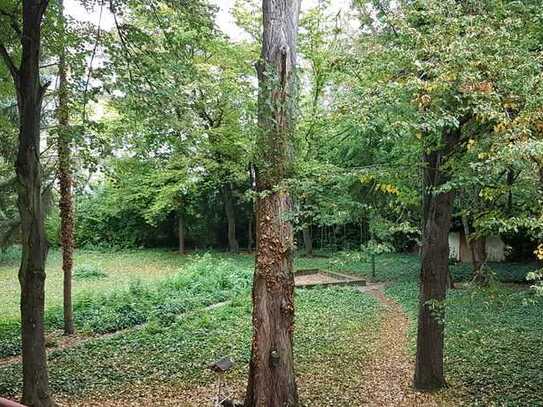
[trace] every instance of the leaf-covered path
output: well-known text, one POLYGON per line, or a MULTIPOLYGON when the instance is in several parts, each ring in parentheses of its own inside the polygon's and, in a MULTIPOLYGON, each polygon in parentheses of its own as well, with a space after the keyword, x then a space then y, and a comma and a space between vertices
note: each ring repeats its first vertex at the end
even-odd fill
POLYGON ((414 368, 413 358, 408 354, 408 338, 409 320, 399 304, 384 295, 381 286, 374 286, 370 285, 359 290, 371 294, 383 304, 384 308, 380 332, 372 354, 364 368, 360 400, 366 400, 363 405, 374 406, 438 406, 446 404, 433 395, 416 392, 411 385, 414 368))

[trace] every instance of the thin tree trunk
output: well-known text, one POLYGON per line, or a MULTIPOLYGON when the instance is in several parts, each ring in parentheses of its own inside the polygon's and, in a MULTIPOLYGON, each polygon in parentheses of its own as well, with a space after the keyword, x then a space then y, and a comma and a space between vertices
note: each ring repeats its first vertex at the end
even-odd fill
POLYGON ((467 217, 463 214, 462 220, 466 243, 471 255, 471 259, 473 276, 473 280, 478 284, 485 285, 489 283, 487 276, 484 275, 483 271, 483 267, 486 262, 486 255, 485 240, 480 238, 471 238, 471 233, 467 217))
POLYGON ((41 86, 39 70, 41 39, 41 24, 48 2, 44 0, 23 0, 22 54, 20 67, 18 69, 2 44, 0 48, 1 54, 11 73, 15 84, 20 126, 18 150, 16 164, 18 203, 21 220, 21 234, 22 252, 19 279, 21 287, 21 330, 22 342, 23 386, 22 403, 34 407, 48 407, 54 405, 49 393, 44 331, 44 306, 45 262, 47 254, 47 244, 44 225, 44 209, 42 199, 42 186, 40 160, 40 127, 42 99, 47 86, 41 86))
POLYGON ((253 285, 253 333, 250 368, 245 403, 245 407, 297 407, 299 403, 294 371, 293 340, 294 318, 294 304, 293 299, 294 283, 292 259, 294 247, 294 240, 292 226, 285 216, 293 207, 288 193, 280 188, 289 168, 289 146, 294 125, 296 42, 300 4, 299 0, 263 0, 263 38, 261 59, 257 67, 259 83, 258 120, 261 131, 258 140, 257 189, 258 193, 256 211, 257 244, 256 263, 253 285))
POLYGON ((442 168, 447 155, 459 139, 459 131, 444 131, 444 142, 445 148, 425 154, 423 218, 424 220, 421 268, 420 298, 417 342, 416 365, 414 383, 415 387, 420 390, 430 390, 443 387, 445 383, 443 368, 444 322, 444 302, 446 295, 449 272, 448 265, 449 252, 448 237, 452 216, 453 192, 436 192, 447 180, 447 175, 442 168))
POLYGON ((227 220, 227 230, 229 250, 230 252, 237 253, 239 252, 239 244, 236 237, 236 222, 234 206, 233 202, 232 185, 228 182, 223 188, 223 196, 224 200, 225 212, 227 220))
POLYGON ((305 255, 308 256, 312 256, 313 254, 313 243, 311 231, 311 226, 309 225, 304 225, 303 230, 302 229, 303 236, 305 255))
POLYGON ((254 242, 253 235, 253 216, 252 212, 249 216, 248 221, 248 240, 247 249, 249 253, 252 252, 254 242))
MULTIPOLYGON (((72 188, 73 184, 71 161, 71 139, 69 131, 68 88, 65 55, 65 47, 63 43, 59 58, 59 96, 57 116, 59 126, 57 143, 58 151, 58 174, 60 194, 59 204, 61 224, 60 233, 61 237, 63 279, 64 325, 64 335, 70 335, 74 333, 73 309, 72 304, 72 277, 74 242, 74 221, 72 188)), ((65 19, 63 13, 63 0, 59 0, 59 20, 61 24, 62 36, 65 36, 65 19)))
POLYGON ((179 254, 184 255, 185 253, 185 241, 184 220, 183 215, 180 210, 178 213, 178 248, 179 254))

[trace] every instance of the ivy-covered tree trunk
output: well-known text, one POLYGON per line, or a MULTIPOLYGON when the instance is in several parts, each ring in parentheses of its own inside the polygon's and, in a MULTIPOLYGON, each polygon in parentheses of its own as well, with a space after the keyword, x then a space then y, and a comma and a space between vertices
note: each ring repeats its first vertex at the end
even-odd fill
POLYGON ((44 307, 45 263, 47 252, 47 244, 44 225, 44 209, 42 199, 42 177, 40 163, 40 126, 42 101, 46 86, 40 84, 39 66, 40 60, 42 19, 48 4, 47 0, 23 0, 23 25, 21 38, 22 52, 20 67, 16 67, 4 46, 0 47, 1 54, 11 73, 15 84, 19 117, 19 139, 16 166, 18 205, 21 221, 21 238, 22 252, 19 279, 21 290, 21 324, 23 380, 22 404, 35 407, 47 407, 55 405, 49 394, 44 329, 44 307))
POLYGON ((443 167, 448 155, 459 140, 459 131, 445 131, 443 135, 443 148, 425 154, 423 158, 425 166, 424 172, 423 233, 423 240, 421 260, 421 274, 417 342, 416 365, 414 383, 415 387, 420 390, 431 390, 443 387, 445 382, 443 366, 444 330, 444 301, 446 297, 449 275, 448 263, 449 253, 448 236, 451 224, 452 208, 454 195, 452 191, 438 191, 446 182, 448 177, 443 167))
POLYGON ((281 185, 289 166, 289 145, 294 122, 296 46, 300 2, 296 0, 263 0, 263 40, 261 58, 257 68, 259 81, 259 115, 258 119, 260 131, 258 143, 256 224, 257 246, 256 263, 253 287, 253 336, 249 377, 245 402, 245 407, 293 407, 299 405, 294 369, 293 345, 294 305, 293 299, 294 283, 292 258, 294 242, 292 226, 285 216, 292 208, 291 198, 281 185))
MULTIPOLYGON (((60 228, 62 255, 63 283, 64 327, 64 335, 70 335, 74 333, 72 298, 72 278, 74 243, 74 219, 72 190, 73 184, 71 161, 71 141, 69 125, 68 88, 67 80, 65 47, 62 43, 59 58, 58 108, 57 112, 58 126, 58 138, 57 142, 58 152, 58 174, 60 194, 59 205, 61 223, 60 228)), ((63 0, 59 0, 59 18, 63 37, 65 34, 65 19, 63 13, 63 0)))
POLYGON ((233 200, 233 195, 232 186, 229 182, 223 188, 223 195, 225 210, 227 221, 227 231, 229 250, 230 252, 237 253, 239 252, 239 244, 236 237, 236 219, 233 200))

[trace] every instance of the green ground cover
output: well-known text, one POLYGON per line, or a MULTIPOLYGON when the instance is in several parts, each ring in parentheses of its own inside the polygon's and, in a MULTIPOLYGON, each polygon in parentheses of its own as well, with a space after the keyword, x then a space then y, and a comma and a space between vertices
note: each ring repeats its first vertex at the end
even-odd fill
MULTIPOLYGON (((543 356, 543 302, 524 289, 506 286, 498 282, 485 289, 474 287, 449 291, 446 313, 445 365, 447 379, 451 387, 460 389, 464 393, 469 405, 492 406, 543 406, 543 372, 540 367, 543 356)), ((410 350, 414 355, 416 335, 416 321, 418 309, 418 282, 414 279, 410 280, 406 279, 392 284, 386 291, 387 295, 393 298, 403 306, 412 321, 410 332, 410 350)))
MULTIPOLYGON (((198 254, 182 257, 172 252, 142 250, 126 252, 78 252, 78 264, 88 265, 76 272, 74 297, 76 321, 79 333, 102 334, 146 323, 112 337, 92 339, 72 348, 53 351, 50 356, 52 387, 56 394, 77 398, 118 389, 130 383, 197 384, 211 380, 204 368, 207 362, 226 353, 238 360, 236 374, 244 375, 249 356, 250 330, 250 287, 254 259, 249 255, 198 254), (205 310, 205 306, 229 300, 229 304, 217 309, 205 310)), ((469 405, 543 405, 543 375, 539 361, 543 359, 543 304, 527 290, 496 283, 487 289, 467 288, 451 291, 446 320, 446 372, 451 386, 464 393, 469 405)), ((329 356, 346 365, 345 356, 368 351, 358 343, 355 350, 352 339, 356 332, 367 332, 366 345, 371 347, 379 317, 379 307, 374 299, 348 289, 297 290, 296 355, 299 373, 308 373, 329 356)), ((399 302, 411 318, 410 345, 413 353, 418 301, 418 283, 419 261, 416 256, 389 254, 378 257, 375 280, 387 282, 386 294, 399 302)), ((1 298, 0 347, 5 356, 18 353, 18 335, 16 259, 4 259, 0 267, 0 286, 12 288, 1 298)), ((349 253, 339 253, 330 257, 296 258, 296 268, 326 268, 350 272, 372 278, 370 264, 349 253)), ((61 327, 61 279, 59 254, 52 251, 48 264, 47 323, 50 330, 61 327)), ((20 364, 0 368, 0 394, 15 395, 20 389, 20 364)), ((498 281, 522 280, 533 265, 502 264, 495 268, 498 281)), ((455 281, 469 281, 469 266, 452 265, 455 281)))
MULTIPOLYGON (((198 302, 197 310, 175 319, 164 318, 164 313, 158 312, 144 327, 127 331, 113 337, 91 340, 73 348, 53 352, 50 356, 50 371, 52 390, 58 395, 81 397, 109 392, 133 382, 199 384, 211 380, 205 368, 206 364, 218 357, 227 354, 237 360, 238 374, 242 374, 249 360, 251 320, 250 291, 249 287, 252 261, 207 255, 197 257, 177 275, 162 281, 156 288, 160 297, 170 304, 189 300, 198 302), (220 308, 207 311, 199 306, 220 301, 231 298, 231 303, 220 308), (165 299, 164 287, 175 288, 167 292, 169 298, 165 299)), ((368 337, 375 334, 378 318, 379 305, 375 299, 348 288, 298 290, 296 297, 297 314, 296 321, 296 359, 300 373, 312 369, 320 360, 349 355, 352 336, 362 331, 368 331, 368 337)), ((15 395, 20 389, 21 365, 16 364, 0 370, 0 394, 15 395)), ((372 344, 368 340, 365 347, 356 347, 361 356, 372 344)), ((130 290, 122 296, 131 297, 130 290)))

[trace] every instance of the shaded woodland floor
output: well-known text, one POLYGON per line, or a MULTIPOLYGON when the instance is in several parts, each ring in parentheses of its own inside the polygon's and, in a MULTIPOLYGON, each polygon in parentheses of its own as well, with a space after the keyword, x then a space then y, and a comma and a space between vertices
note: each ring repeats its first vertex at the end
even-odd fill
MULTIPOLYGON (((539 390, 543 384, 538 362, 543 353, 541 345, 543 304, 524 289, 498 284, 484 290, 464 284, 462 289, 451 292, 447 315, 446 366, 450 386, 446 391, 430 395, 416 393, 411 387, 416 319, 418 260, 415 256, 387 255, 379 258, 376 279, 379 283, 358 289, 352 287, 297 289, 295 347, 300 397, 304 406, 367 406, 543 405, 539 390)), ((112 254, 90 253, 88 258, 103 275, 75 281, 86 289, 76 294, 76 309, 79 313, 77 337, 67 340, 56 336, 56 298, 48 299, 49 362, 52 389, 60 406, 204 406, 209 404, 214 391, 214 377, 206 368, 208 363, 224 355, 232 356, 237 365, 228 378, 238 399, 244 393, 250 342, 250 292, 253 258, 245 255, 201 254, 183 258, 168 252, 138 251, 120 257, 131 257, 130 266, 135 268, 133 279, 114 283, 120 261, 112 254), (108 289, 90 296, 94 284, 108 289), (145 271, 136 270, 138 262, 145 271)), ((8 314, 0 319, 0 348, 15 354, 0 357, 0 394, 16 398, 20 390, 20 366, 15 346, 7 346, 17 334, 17 321, 8 314)), ((350 260, 340 253, 328 258, 297 259, 297 268, 313 267, 348 272, 371 279, 370 264, 350 260)), ((0 266, 1 284, 14 284, 5 277, 15 278, 15 264, 0 266)), ((514 265, 502 265, 508 276, 521 273, 514 265)), ((120 275, 129 277, 129 267, 123 262, 120 275)), ((463 275, 464 269, 452 267, 456 277, 463 275)), ((49 267, 58 267, 54 254, 49 267)), ((52 269, 53 281, 58 270, 52 269)), ((78 261, 85 262, 84 252, 78 261)))

